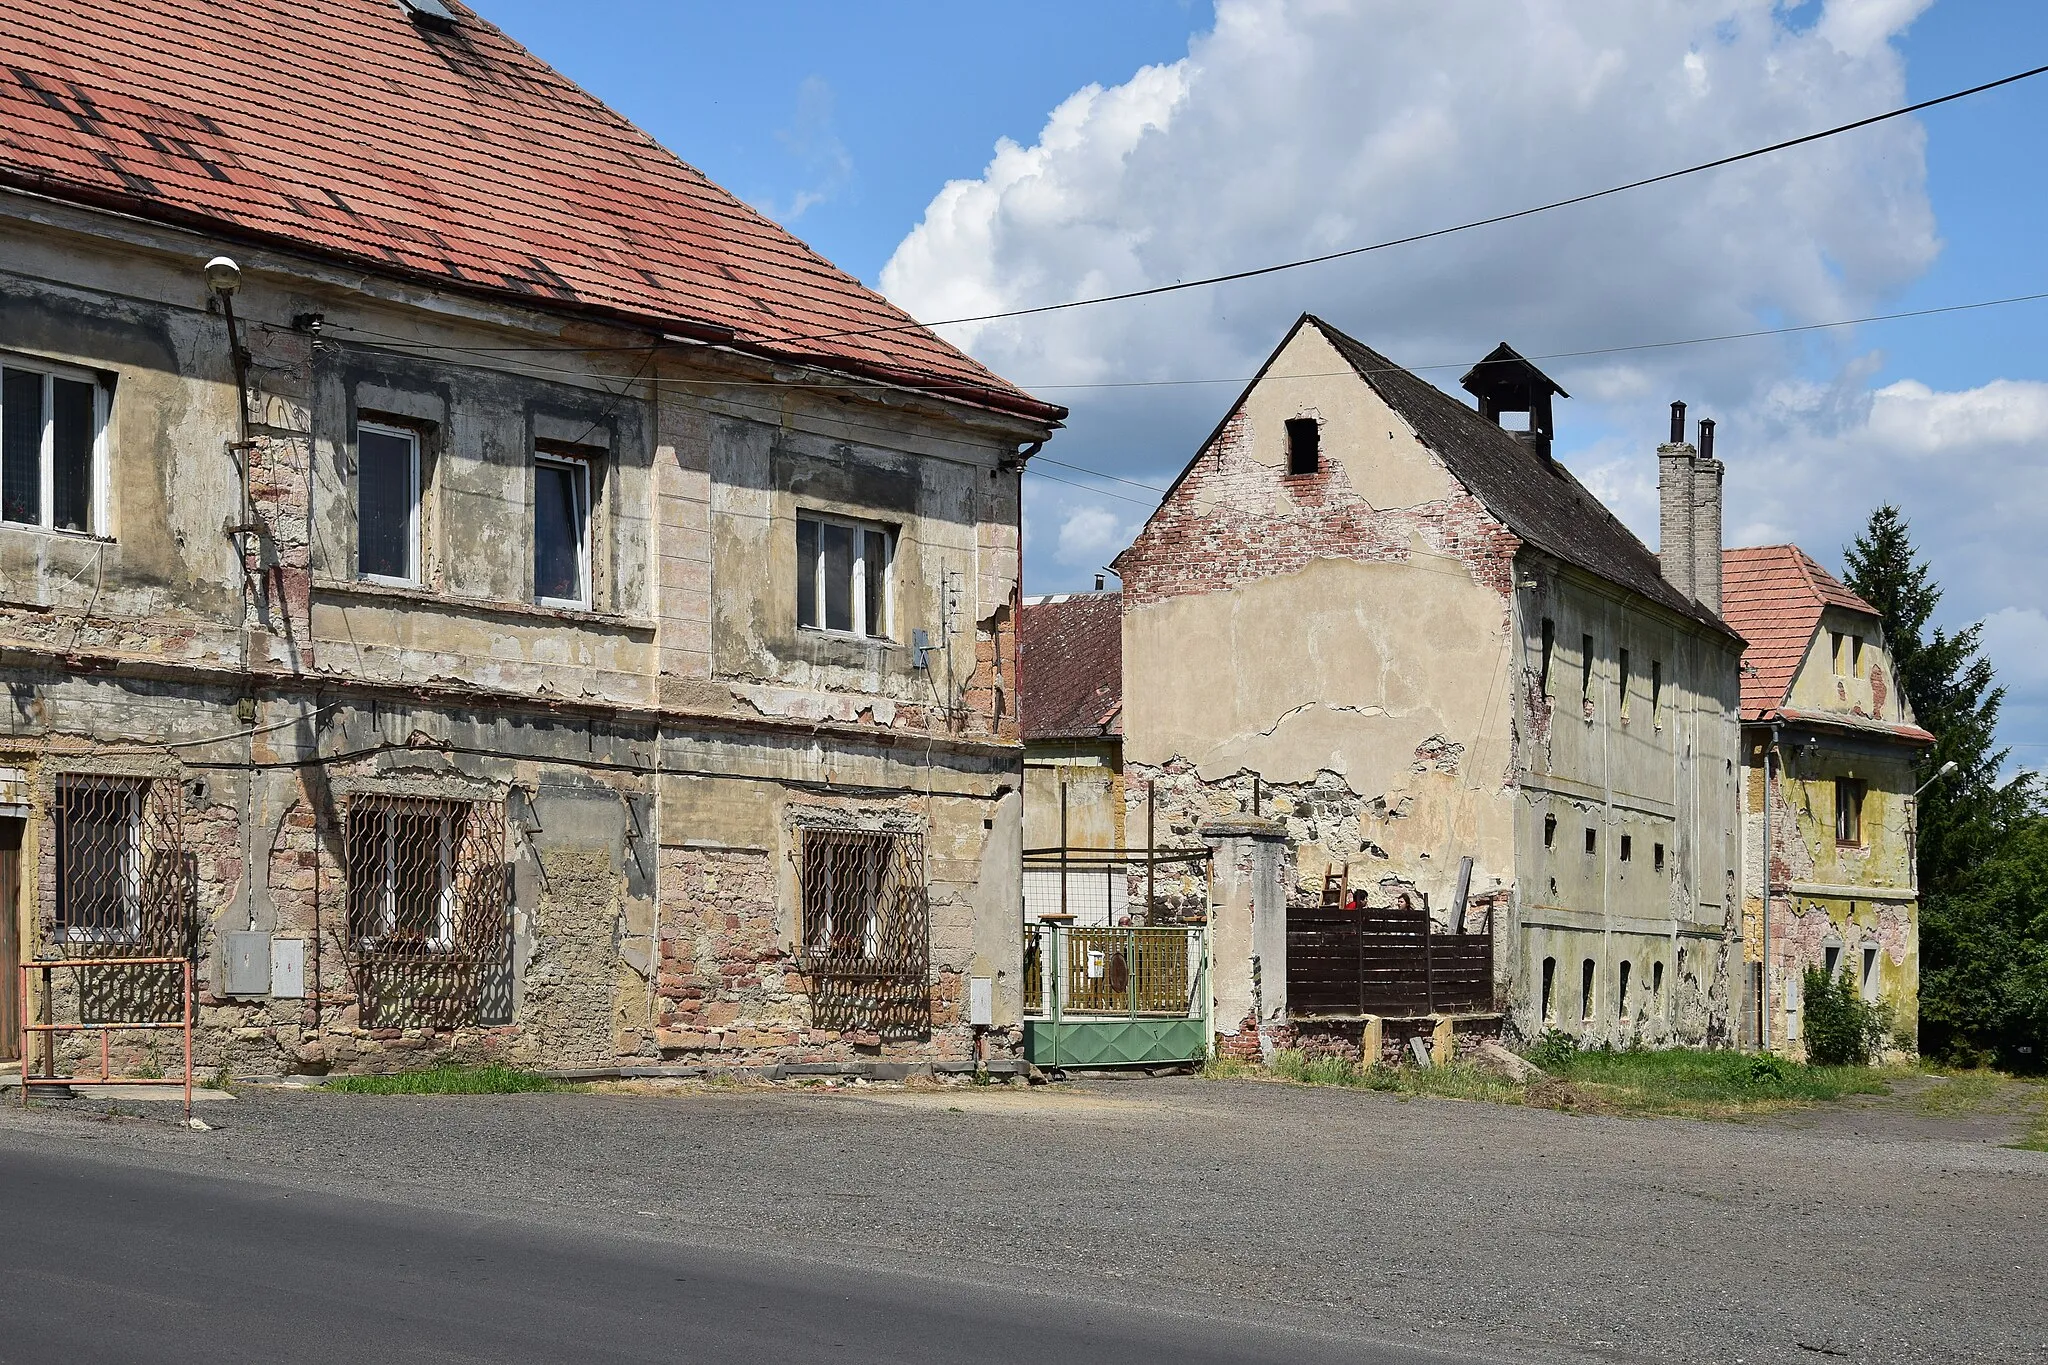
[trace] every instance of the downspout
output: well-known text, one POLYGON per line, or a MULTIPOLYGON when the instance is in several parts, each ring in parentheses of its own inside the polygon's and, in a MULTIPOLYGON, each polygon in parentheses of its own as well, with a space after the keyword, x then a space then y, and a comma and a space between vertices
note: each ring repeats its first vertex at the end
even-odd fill
POLYGON ((1771 995, 1770 930, 1772 888, 1771 883, 1774 850, 1772 840, 1772 765, 1778 746, 1780 723, 1773 721, 1763 756, 1763 779, 1764 791, 1761 930, 1760 961, 1759 1045, 1762 1050, 1770 1050, 1771 995))

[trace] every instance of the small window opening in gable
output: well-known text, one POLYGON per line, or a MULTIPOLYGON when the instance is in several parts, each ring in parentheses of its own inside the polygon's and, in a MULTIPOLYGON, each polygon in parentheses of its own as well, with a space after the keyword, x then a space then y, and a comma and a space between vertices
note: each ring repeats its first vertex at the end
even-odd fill
POLYGON ((1587 854, 1593 854, 1597 852, 1597 830, 1593 827, 1587 827, 1584 832, 1584 849, 1587 854))
POLYGON ((1661 661, 1653 659, 1650 674, 1651 696, 1651 719, 1654 726, 1662 728, 1662 704, 1663 682, 1661 661))
POLYGON ((1592 697, 1592 684, 1594 661, 1594 638, 1589 634, 1583 634, 1581 640, 1581 699, 1590 704, 1592 697))
POLYGON ((1628 721, 1631 713, 1630 700, 1632 666, 1630 650, 1624 648, 1618 651, 1618 672, 1617 689, 1619 718, 1624 722, 1628 721))
POLYGON ((1555 813, 1547 813, 1544 818, 1543 831, 1543 844, 1546 849, 1551 849, 1554 845, 1555 836, 1557 827, 1557 819, 1555 813))
POLYGON ((1864 676, 1864 665, 1863 660, 1864 638, 1859 635, 1851 635, 1850 640, 1850 661, 1849 676, 1859 678, 1864 676))
POLYGON ((1823 959, 1823 967, 1824 973, 1831 981, 1837 974, 1841 966, 1842 949, 1840 945, 1830 944, 1824 946, 1823 959))
POLYGON ((1632 1001, 1630 996, 1631 984, 1631 963, 1626 959, 1619 964, 1618 980, 1617 1016, 1626 1020, 1631 1011, 1632 1001))
POLYGON ((1539 675, 1539 691, 1547 699, 1551 694, 1551 674, 1555 643, 1555 622, 1549 618, 1543 618, 1541 625, 1539 675))
POLYGON ((1554 957, 1547 957, 1543 960, 1541 975, 1540 1016, 1546 1024, 1554 1024, 1556 1020, 1554 991, 1557 961, 1554 957))
POLYGON ((1860 989, 1862 997, 1867 1001, 1875 1001, 1878 995, 1878 974, 1879 948, 1873 944, 1862 948, 1862 960, 1860 978, 1860 989))
POLYGON ((1664 1011, 1664 963, 1655 961, 1652 965, 1651 984, 1651 1011, 1660 1018, 1664 1011))
POLYGON ((1596 962, 1591 958, 1585 958, 1582 963, 1581 1000, 1581 1017, 1583 1022, 1591 1023, 1594 1018, 1595 1008, 1596 962))
POLYGON ((1840 676, 1844 674, 1846 661, 1845 637, 1842 632, 1830 631, 1831 665, 1835 675, 1840 676))
POLYGON ((1653 871, 1662 873, 1665 869, 1666 857, 1665 844, 1656 841, 1653 845, 1653 871))
POLYGON ((1620 844, 1619 855, 1620 861, 1626 863, 1632 861, 1632 835, 1625 833, 1620 836, 1620 844))
POLYGON ((1301 417, 1286 420, 1285 425, 1289 475, 1313 474, 1320 470, 1320 423, 1315 417, 1301 417))

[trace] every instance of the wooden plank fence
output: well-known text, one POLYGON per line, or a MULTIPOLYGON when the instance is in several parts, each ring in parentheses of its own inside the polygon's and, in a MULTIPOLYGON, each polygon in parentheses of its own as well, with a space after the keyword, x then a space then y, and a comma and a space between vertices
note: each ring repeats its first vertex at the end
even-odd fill
POLYGON ((1431 933, 1427 912, 1391 907, 1354 908, 1325 904, 1289 907, 1287 927, 1287 980, 1289 1012, 1296 1015, 1368 1014, 1402 1018, 1437 1013, 1480 1013, 1493 1008, 1493 956, 1491 932, 1458 934, 1431 933))

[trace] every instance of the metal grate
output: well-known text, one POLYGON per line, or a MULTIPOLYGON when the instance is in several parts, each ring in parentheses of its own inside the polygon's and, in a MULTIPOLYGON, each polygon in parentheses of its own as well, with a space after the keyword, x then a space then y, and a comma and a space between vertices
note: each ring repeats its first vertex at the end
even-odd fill
POLYGON ((60 775, 54 790, 55 876, 54 931, 72 955, 133 954, 189 958, 195 946, 194 880, 191 860, 183 845, 183 799, 178 783, 143 778, 91 775, 60 775))
POLYGON ((476 1018, 483 975, 504 953, 509 944, 502 805, 370 794, 350 796, 346 810, 347 954, 365 1026, 459 1026, 476 1018))
POLYGON ((929 916, 921 835, 805 828, 801 833, 802 939, 798 965, 814 979, 814 1011, 818 1027, 903 1034, 926 1031, 929 1026, 929 916))

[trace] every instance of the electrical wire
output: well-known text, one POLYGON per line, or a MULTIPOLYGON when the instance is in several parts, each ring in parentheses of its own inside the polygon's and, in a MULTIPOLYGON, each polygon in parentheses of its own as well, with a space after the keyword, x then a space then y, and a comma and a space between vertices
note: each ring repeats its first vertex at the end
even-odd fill
POLYGON ((2048 64, 1857 120, 1749 150, 1543 204, 1374 243, 1228 273, 1087 298, 935 321, 818 333, 792 334, 760 338, 766 344, 839 339, 1024 317, 1162 295, 1274 274, 1439 238, 1581 204, 1766 156, 1868 127, 2048 73, 2048 64))

